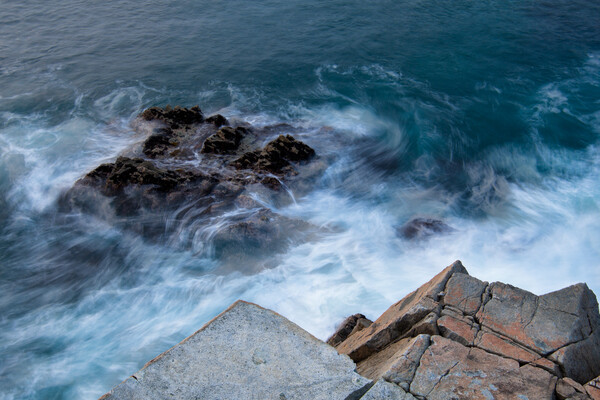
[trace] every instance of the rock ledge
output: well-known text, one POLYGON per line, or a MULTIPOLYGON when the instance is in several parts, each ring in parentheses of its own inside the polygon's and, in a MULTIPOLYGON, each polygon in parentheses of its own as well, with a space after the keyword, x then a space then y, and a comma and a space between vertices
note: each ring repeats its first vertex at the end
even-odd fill
POLYGON ((325 344, 278 314, 250 303, 239 301, 182 342, 151 361, 143 368, 105 395, 101 399, 341 399, 402 399, 406 400, 463 399, 560 399, 600 400, 600 316, 595 295, 585 284, 578 284, 541 296, 499 282, 488 284, 470 276, 460 261, 456 261, 418 289, 393 305, 373 323, 360 313, 347 318, 325 344))

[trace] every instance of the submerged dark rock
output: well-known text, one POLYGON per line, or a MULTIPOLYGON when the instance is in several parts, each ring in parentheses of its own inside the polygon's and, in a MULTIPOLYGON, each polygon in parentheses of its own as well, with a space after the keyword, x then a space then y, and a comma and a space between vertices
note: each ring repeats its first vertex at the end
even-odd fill
POLYGON ((80 184, 94 186, 98 187, 105 195, 114 195, 131 185, 136 185, 140 186, 147 185, 158 191, 165 192, 169 192, 179 185, 187 184, 201 177, 201 175, 186 171, 176 170, 161 169, 151 162, 140 158, 135 158, 119 157, 114 163, 104 164, 87 174, 80 184))
POLYGON ((223 127, 214 134, 207 138, 204 143, 201 151, 202 153, 225 154, 232 154, 239 146, 241 141, 248 132, 248 129, 241 127, 231 128, 233 127, 223 127))
POLYGON ((442 221, 434 218, 428 218, 418 217, 412 219, 398 229, 397 231, 399 235, 407 239, 412 240, 424 239, 436 234, 451 233, 454 229, 442 221))
POLYGON ((297 140, 290 135, 280 135, 278 138, 270 142, 261 150, 257 150, 246 153, 241 157, 234 161, 233 165, 239 169, 250 169, 261 172, 268 172, 277 174, 293 172, 290 162, 298 162, 310 160, 315 154, 314 150, 307 145, 297 140))
POLYGON ((229 124, 228 120, 223 116, 219 114, 215 114, 205 119, 205 122, 208 123, 215 125, 216 127, 220 127, 229 124))
POLYGON ((141 146, 130 149, 127 156, 120 156, 113 162, 100 165, 80 179, 60 200, 62 208, 94 213, 103 218, 123 218, 125 226, 151 239, 160 239, 169 234, 169 228, 176 232, 185 229, 182 225, 198 227, 228 212, 250 204, 261 211, 235 213, 225 218, 221 227, 206 239, 212 248, 212 254, 221 260, 228 260, 240 267, 250 258, 258 259, 285 249, 291 241, 305 240, 304 232, 311 227, 304 222, 283 217, 252 200, 252 194, 262 196, 263 201, 271 202, 277 207, 290 202, 294 183, 300 181, 299 173, 315 154, 313 149, 289 135, 280 135, 262 148, 257 145, 283 131, 291 131, 289 124, 256 129, 242 122, 234 127, 221 125, 229 123, 226 118, 218 114, 205 119, 199 107, 186 108, 178 107, 152 107, 142 112, 133 124, 133 128, 149 134, 141 146), (174 212, 184 215, 181 219, 172 217, 174 212), (280 190, 284 185, 287 190, 280 190))
POLYGON ((173 108, 166 106, 165 108, 155 107, 148 108, 140 114, 140 118, 147 121, 162 121, 168 126, 173 129, 177 129, 183 126, 204 123, 204 117, 198 105, 188 108, 177 106, 173 108))
POLYGON ((157 131, 159 132, 152 134, 144 143, 142 152, 148 157, 153 158, 164 155, 169 148, 173 147, 176 143, 173 139, 173 131, 169 128, 164 128, 157 131))

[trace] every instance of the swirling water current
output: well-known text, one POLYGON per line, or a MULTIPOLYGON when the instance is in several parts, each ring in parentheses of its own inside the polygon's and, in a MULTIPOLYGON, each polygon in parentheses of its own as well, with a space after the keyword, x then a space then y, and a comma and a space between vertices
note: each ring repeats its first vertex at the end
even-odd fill
POLYGON ((0 399, 96 399, 156 355, 180 341, 240 297, 272 308, 324 340, 344 316, 359 311, 372 318, 456 259, 461 259, 472 275, 488 281, 500 280, 542 294, 581 281, 600 294, 600 2, 579 0, 457 1, 389 0, 188 1, 124 0, 101 2, 83 0, 4 2, 0 8, 0 399), (180 235, 151 242, 107 221, 83 214, 61 215, 56 204, 59 196, 88 171, 144 139, 130 127, 135 115, 148 106, 199 104, 207 115, 216 112, 261 126, 285 122, 299 128, 301 138, 331 162, 312 188, 285 205, 264 204, 280 213, 323 228, 320 234, 306 242, 292 242, 279 256, 270 258, 251 271, 224 269, 205 234, 228 221, 223 218, 181 233, 191 245, 179 246, 180 235), (414 217, 440 218, 454 231, 415 242, 398 236, 398 228, 414 217))

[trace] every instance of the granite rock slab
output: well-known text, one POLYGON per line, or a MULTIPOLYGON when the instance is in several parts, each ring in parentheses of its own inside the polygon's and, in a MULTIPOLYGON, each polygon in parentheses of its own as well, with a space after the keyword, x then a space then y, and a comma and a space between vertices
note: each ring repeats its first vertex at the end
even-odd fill
POLYGON ((319 340, 285 318, 271 311, 250 303, 238 301, 198 331, 180 343, 149 362, 140 370, 102 397, 103 400, 201 399, 205 400, 246 399, 266 400, 319 399, 330 399, 348 400, 362 396, 371 387, 371 381, 355 372, 355 364, 345 355, 338 354, 334 348, 319 340))

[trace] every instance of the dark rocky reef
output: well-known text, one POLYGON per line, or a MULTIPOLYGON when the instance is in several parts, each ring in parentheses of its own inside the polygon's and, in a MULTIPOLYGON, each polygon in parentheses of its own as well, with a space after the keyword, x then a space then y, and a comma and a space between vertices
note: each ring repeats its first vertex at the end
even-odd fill
POLYGON ((251 169, 258 172, 265 171, 275 174, 290 173, 295 172, 290 162, 299 162, 311 159, 315 154, 314 150, 305 144, 296 140, 290 135, 280 135, 278 138, 268 143, 263 149, 245 153, 241 157, 234 161, 234 166, 239 169, 251 169))
POLYGON ((249 251, 264 252, 281 250, 292 238, 302 240, 301 231, 308 229, 307 224, 277 215, 254 200, 252 195, 258 194, 279 206, 291 202, 291 196, 285 188, 292 191, 295 183, 301 181, 303 186, 324 169, 312 148, 290 135, 295 129, 287 125, 256 128, 242 122, 234 124, 219 114, 205 118, 198 106, 188 108, 168 106, 164 108, 153 107, 143 111, 133 123, 134 129, 148 134, 147 139, 110 163, 100 165, 79 180, 61 199, 62 207, 98 214, 106 218, 128 220, 122 224, 150 238, 164 235, 168 229, 165 222, 176 211, 185 213, 183 220, 196 225, 229 211, 244 208, 243 220, 237 217, 225 224, 213 237, 216 255, 230 257, 234 253, 242 254, 249 251))

